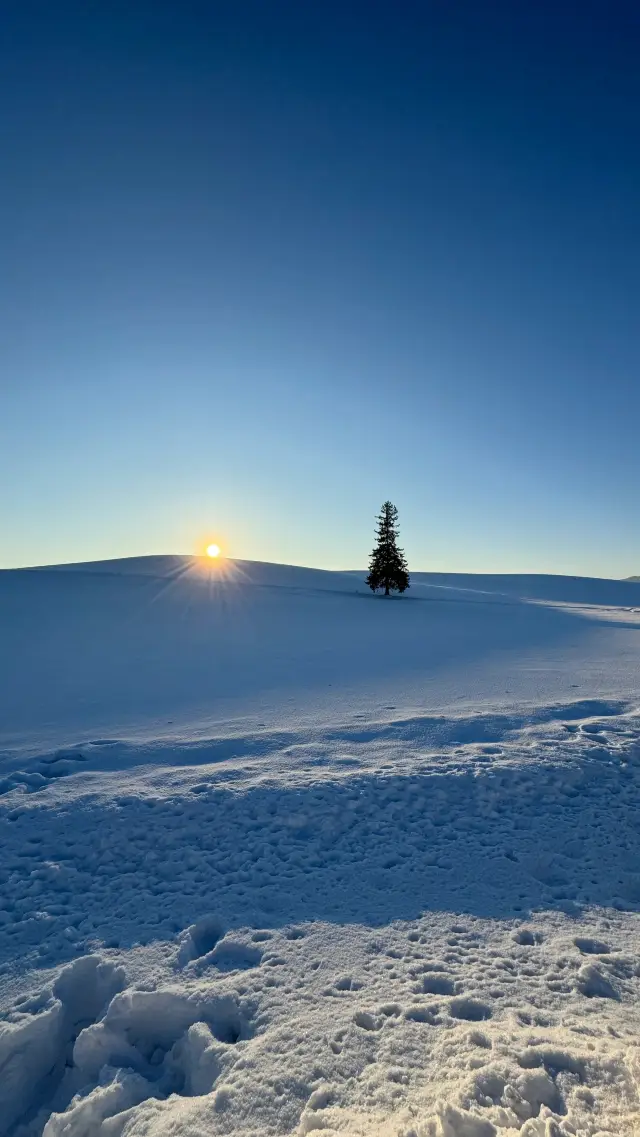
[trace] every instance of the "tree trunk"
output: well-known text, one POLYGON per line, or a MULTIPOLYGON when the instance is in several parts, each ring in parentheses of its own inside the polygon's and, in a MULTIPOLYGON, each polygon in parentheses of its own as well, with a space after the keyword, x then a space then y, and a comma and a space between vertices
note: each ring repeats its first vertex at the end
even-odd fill
POLYGON ((390 595, 390 591, 388 583, 386 586, 385 595, 386 596, 388 597, 390 595))

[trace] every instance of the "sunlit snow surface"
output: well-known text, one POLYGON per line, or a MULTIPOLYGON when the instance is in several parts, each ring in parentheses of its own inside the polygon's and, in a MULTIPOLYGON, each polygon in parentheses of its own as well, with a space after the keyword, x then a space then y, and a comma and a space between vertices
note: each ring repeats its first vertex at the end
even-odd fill
POLYGON ((370 596, 360 576, 248 563, 214 565, 172 557, 0 573, 0 1134, 78 1137, 327 1134, 435 1137, 549 1137, 640 1132, 640 584, 555 577, 415 576, 409 595, 389 600, 370 596))

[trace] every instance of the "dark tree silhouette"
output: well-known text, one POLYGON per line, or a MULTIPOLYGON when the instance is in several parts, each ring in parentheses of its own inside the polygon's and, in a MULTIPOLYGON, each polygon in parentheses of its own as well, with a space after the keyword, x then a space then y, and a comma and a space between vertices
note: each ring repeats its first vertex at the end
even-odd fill
POLYGON ((389 501, 385 501, 377 520, 376 545, 371 555, 367 583, 374 592, 384 588, 385 596, 389 596, 391 591, 403 592, 409 588, 410 581, 407 563, 402 549, 397 546, 398 530, 398 509, 389 501))

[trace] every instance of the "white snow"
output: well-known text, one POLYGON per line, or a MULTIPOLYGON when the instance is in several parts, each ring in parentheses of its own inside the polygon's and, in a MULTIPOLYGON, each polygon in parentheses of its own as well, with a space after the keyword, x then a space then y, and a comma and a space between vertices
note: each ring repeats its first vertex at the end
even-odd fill
POLYGON ((410 594, 389 601, 369 595, 360 575, 246 563, 213 568, 181 558, 146 559, 0 573, 0 1134, 10 1137, 187 1137, 328 1134, 422 1137, 623 1137, 640 1132, 640 584, 553 577, 414 576, 410 594))

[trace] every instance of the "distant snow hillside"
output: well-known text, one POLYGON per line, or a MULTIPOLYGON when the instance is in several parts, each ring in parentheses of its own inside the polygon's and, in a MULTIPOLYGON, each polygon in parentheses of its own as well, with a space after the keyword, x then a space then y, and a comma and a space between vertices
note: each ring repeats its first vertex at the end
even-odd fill
POLYGON ((631 581, 543 574, 468 574, 414 573, 411 580, 416 584, 426 584, 433 587, 456 588, 551 602, 583 605, 640 606, 640 596, 631 581))
MULTIPOLYGON (((412 590, 423 596, 423 588, 432 589, 434 598, 442 591, 479 593, 482 600, 493 594, 497 599, 505 596, 565 603, 624 606, 640 606, 640 596, 631 584, 640 580, 638 576, 620 580, 543 574, 479 574, 411 572, 412 590)), ((241 582, 286 587, 357 590, 366 590, 366 570, 340 572, 262 562, 235 560, 220 563, 239 570, 241 582)), ((57 571, 85 572, 168 577, 184 574, 195 576, 204 571, 214 580, 219 571, 207 557, 167 556, 148 556, 50 566, 57 571)), ((29 571, 47 571, 42 568, 29 571)))
POLYGON ((193 582, 222 583, 241 585, 314 588, 333 590, 341 588, 353 591, 355 586, 352 574, 263 562, 236 560, 212 560, 208 557, 168 556, 149 556, 70 564, 30 569, 30 573, 47 571, 102 574, 124 576, 149 576, 170 580, 186 578, 193 582))

